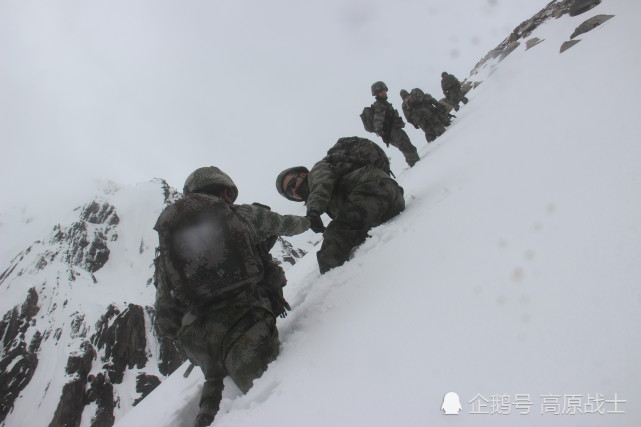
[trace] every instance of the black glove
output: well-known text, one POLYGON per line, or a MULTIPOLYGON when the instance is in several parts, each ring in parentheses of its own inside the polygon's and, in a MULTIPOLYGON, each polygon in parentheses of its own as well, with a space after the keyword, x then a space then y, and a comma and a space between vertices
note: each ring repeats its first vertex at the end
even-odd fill
POLYGON ((310 222, 310 228, 316 233, 321 233, 325 231, 325 227, 319 214, 315 213, 311 213, 306 216, 306 217, 310 222))

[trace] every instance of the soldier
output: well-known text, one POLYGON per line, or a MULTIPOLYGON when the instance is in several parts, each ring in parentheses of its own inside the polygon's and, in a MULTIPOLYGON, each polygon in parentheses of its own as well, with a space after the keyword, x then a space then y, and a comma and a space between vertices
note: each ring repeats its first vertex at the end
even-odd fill
POLYGON ((423 93, 422 89, 414 88, 410 94, 405 90, 400 90, 400 95, 403 100, 402 108, 406 119, 411 124, 415 126, 415 128, 423 130, 428 143, 433 141, 445 132, 445 127, 450 125, 450 119, 445 107, 430 95, 423 93))
POLYGON ((376 97, 376 101, 371 105, 372 113, 372 127, 374 132, 381 137, 387 146, 392 145, 398 148, 403 154, 408 165, 411 167, 420 159, 418 155, 416 147, 412 145, 408 136, 402 128, 405 124, 399 114, 387 100, 387 93, 388 89, 384 82, 378 81, 371 86, 371 94, 376 97))
POLYGON ((327 156, 315 164, 311 171, 303 166, 289 168, 280 173, 276 180, 276 189, 283 197, 296 202, 305 202, 307 206, 307 217, 311 223, 311 229, 318 233, 323 232, 324 239, 321 248, 316 254, 321 274, 348 261, 351 250, 364 242, 370 229, 379 225, 399 214, 405 207, 403 190, 390 175, 389 162, 383 150, 372 141, 356 137, 341 138, 328 152, 327 156), (321 219, 322 213, 327 213, 332 219, 326 229, 321 219))
POLYGON ((238 194, 237 187, 228 175, 214 166, 197 169, 187 178, 184 188, 184 198, 165 208, 154 227, 159 233, 159 254, 155 262, 156 267, 155 276, 157 289, 155 307, 157 328, 161 334, 179 342, 192 363, 202 369, 205 379, 200 401, 200 409, 195 421, 195 427, 210 426, 219 408, 222 395, 224 377, 229 375, 242 392, 247 392, 255 379, 261 376, 269 363, 277 357, 280 345, 276 325, 276 315, 283 315, 289 306, 282 296, 282 287, 285 283, 284 273, 267 252, 266 242, 275 235, 294 235, 306 231, 310 225, 309 220, 300 216, 276 214, 263 205, 233 204, 238 194))
POLYGON ((461 88, 461 84, 455 76, 444 71, 441 75, 442 76, 441 85, 444 94, 446 98, 452 105, 455 111, 459 111, 459 102, 464 102, 462 103, 467 104, 468 100, 464 95, 461 88))

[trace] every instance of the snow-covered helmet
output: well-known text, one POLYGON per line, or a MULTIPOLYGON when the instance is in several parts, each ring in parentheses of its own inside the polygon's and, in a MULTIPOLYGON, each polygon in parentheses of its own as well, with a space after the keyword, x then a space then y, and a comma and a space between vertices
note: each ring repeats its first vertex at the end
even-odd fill
POLYGON ((216 193, 223 189, 227 189, 227 193, 233 203, 236 199, 238 195, 238 190, 234 182, 228 175, 218 168, 214 166, 210 166, 197 169, 189 175, 185 182, 183 190, 184 196, 193 193, 216 193))

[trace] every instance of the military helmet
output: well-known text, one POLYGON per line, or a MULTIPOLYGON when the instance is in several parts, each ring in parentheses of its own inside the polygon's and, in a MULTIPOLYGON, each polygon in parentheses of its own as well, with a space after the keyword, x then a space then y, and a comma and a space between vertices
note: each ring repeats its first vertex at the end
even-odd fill
POLYGON ((445 72, 442 72, 441 76, 444 77, 446 77, 448 73, 444 71, 445 72))
POLYGON ((228 175, 218 168, 214 166, 210 166, 197 169, 189 175, 185 182, 183 190, 184 195, 201 192, 206 193, 216 192, 226 188, 232 203, 235 201, 238 195, 238 190, 234 182, 228 175))
POLYGON ((276 180, 276 187, 279 194, 287 199, 292 201, 299 202, 304 201, 302 200, 293 198, 287 194, 283 188, 283 182, 285 177, 293 173, 298 173, 302 172, 309 173, 309 171, 306 167, 302 166, 295 166, 297 167, 292 167, 284 170, 279 174, 276 180))
POLYGON ((400 95, 402 99, 405 99, 408 95, 409 97, 409 93, 404 89, 403 89, 400 91, 400 95))
POLYGON ((373 96, 374 96, 382 91, 387 91, 388 89, 385 83, 381 81, 376 81, 378 82, 373 83, 371 87, 371 92, 373 96))

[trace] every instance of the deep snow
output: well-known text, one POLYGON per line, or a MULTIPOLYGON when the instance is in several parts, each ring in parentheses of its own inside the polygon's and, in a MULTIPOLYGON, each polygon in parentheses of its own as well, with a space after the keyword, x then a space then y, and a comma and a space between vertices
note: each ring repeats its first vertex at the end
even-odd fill
MULTIPOLYGON (((286 294, 295 310, 279 324, 283 352, 245 397, 229 383, 215 426, 468 426, 485 425, 632 426, 641 423, 641 225, 641 107, 636 98, 641 92, 641 53, 638 49, 640 2, 611 0, 583 15, 548 21, 531 34, 545 41, 526 51, 524 43, 494 68, 488 64, 474 80, 483 80, 446 133, 428 146, 419 132, 409 129, 412 140, 420 145, 421 163, 396 173, 406 192, 407 210, 397 218, 371 232, 371 237, 346 265, 320 277, 313 253, 289 270, 286 294), (600 12, 616 16, 580 38, 581 42, 561 55, 558 49, 580 23, 600 12), (461 414, 444 416, 441 407, 446 392, 457 392, 462 404, 461 414)), ((202 377, 197 368, 188 379, 182 377, 186 364, 115 425, 119 426, 189 426, 195 416, 202 377)))

